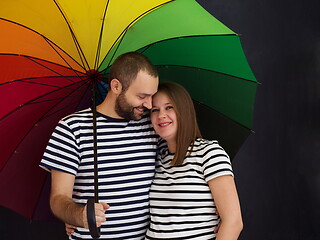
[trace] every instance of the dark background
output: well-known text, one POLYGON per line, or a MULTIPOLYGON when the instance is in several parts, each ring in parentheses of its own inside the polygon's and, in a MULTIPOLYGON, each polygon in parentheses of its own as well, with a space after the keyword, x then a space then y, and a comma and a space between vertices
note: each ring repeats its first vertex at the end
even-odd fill
POLYGON ((264 240, 268 239, 313 240, 320 240, 320 13, 320 2, 315 0, 297 1, 277 0, 241 0, 207 1, 201 0, 200 3, 217 18, 234 31, 239 34, 248 60, 257 79, 261 84, 258 88, 255 107, 254 122, 254 134, 250 136, 236 156, 233 162, 244 221, 244 229, 241 235, 240 240, 264 240))
MULTIPOLYGON (((244 223, 244 228, 239 240, 320 240, 320 234, 320 51, 320 4, 318 0, 293 1, 285 0, 198 0, 198 2, 217 18, 234 31, 240 35, 244 51, 257 79, 261 84, 258 88, 255 107, 254 122, 254 133, 247 140, 234 159, 233 163, 242 210, 244 223)), ((55 222, 48 222, 30 221, 0 206, 0 240, 27 239, 65 239, 63 223, 55 222)))

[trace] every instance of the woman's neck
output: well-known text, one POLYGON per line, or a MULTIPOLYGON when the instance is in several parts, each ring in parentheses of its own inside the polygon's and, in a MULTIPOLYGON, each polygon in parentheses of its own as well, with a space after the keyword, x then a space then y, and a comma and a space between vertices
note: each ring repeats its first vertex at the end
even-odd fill
POLYGON ((174 141, 167 141, 167 143, 168 149, 170 153, 175 153, 176 151, 176 142, 174 141))

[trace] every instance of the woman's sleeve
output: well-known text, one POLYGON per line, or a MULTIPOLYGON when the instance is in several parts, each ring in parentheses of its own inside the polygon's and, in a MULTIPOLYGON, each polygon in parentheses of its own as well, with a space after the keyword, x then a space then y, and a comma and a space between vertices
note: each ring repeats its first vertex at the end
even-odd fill
POLYGON ((208 143, 203 150, 202 169, 206 182, 209 182, 210 180, 220 176, 228 175, 232 175, 233 177, 233 172, 231 162, 229 157, 223 148, 215 141, 208 143))

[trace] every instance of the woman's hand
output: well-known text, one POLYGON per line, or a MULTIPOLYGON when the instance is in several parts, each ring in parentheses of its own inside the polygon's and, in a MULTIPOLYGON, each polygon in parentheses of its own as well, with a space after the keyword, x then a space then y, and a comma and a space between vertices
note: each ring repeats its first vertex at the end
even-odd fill
POLYGON ((76 228, 76 226, 70 225, 66 223, 65 225, 66 233, 68 236, 71 236, 74 232, 76 228))

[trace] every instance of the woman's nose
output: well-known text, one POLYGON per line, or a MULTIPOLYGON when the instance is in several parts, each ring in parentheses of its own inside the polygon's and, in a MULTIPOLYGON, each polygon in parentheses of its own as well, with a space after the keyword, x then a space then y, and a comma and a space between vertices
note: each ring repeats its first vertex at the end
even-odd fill
POLYGON ((165 111, 161 110, 159 112, 159 116, 157 117, 161 118, 165 118, 166 116, 166 115, 165 111))

